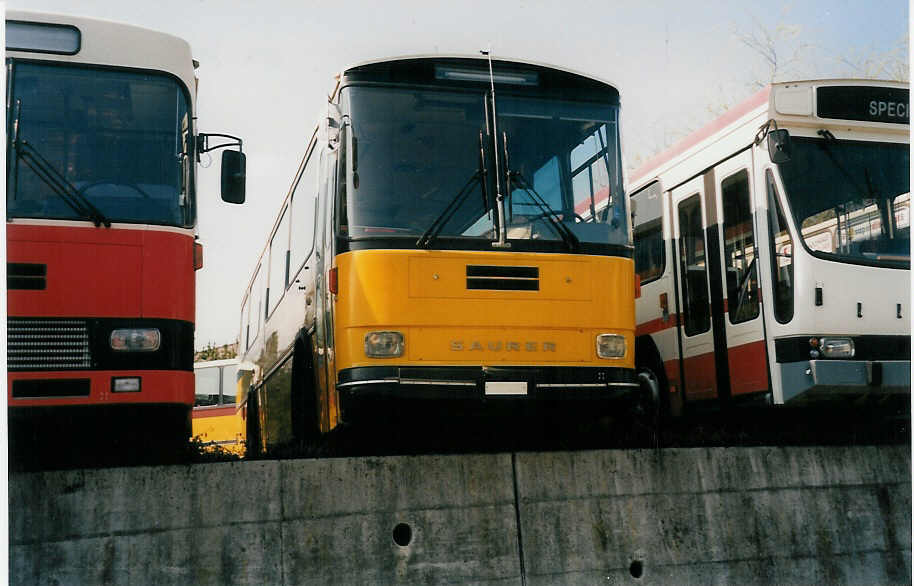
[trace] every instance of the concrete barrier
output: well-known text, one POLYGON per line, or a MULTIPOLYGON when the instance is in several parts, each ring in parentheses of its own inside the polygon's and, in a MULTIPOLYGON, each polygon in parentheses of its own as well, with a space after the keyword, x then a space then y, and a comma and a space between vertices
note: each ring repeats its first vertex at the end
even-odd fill
POLYGON ((10 486, 10 577, 14 584, 359 584, 386 583, 520 583, 515 501, 509 455, 403 457, 226 463, 180 467, 142 468, 46 473, 13 476, 10 486))
POLYGON ((911 583, 910 450, 905 446, 882 447, 808 448, 671 449, 658 451, 605 451, 247 462, 174 467, 57 472, 15 475, 10 478, 10 583, 18 584, 261 584, 421 583, 560 584, 911 583))
POLYGON ((910 584, 911 551, 910 452, 905 446, 836 448, 671 449, 656 451, 605 451, 516 455, 522 551, 527 584, 797 584, 910 584))

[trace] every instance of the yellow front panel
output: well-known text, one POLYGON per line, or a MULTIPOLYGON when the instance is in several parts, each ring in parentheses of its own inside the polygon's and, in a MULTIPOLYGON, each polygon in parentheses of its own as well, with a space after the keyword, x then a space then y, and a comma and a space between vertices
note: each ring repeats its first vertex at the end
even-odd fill
POLYGON ((634 368, 634 272, 632 259, 594 256, 497 252, 372 250, 346 253, 336 257, 340 284, 335 309, 336 369, 360 366, 400 365, 537 364, 577 366, 613 366, 634 368), (538 267, 539 278, 537 291, 468 290, 466 265, 538 267), (364 334, 377 330, 398 330, 406 336, 406 355, 389 359, 367 358, 364 349, 364 334), (623 359, 609 360, 596 358, 595 339, 599 333, 617 333, 626 336, 629 351, 623 359))
POLYGON ((244 425, 240 410, 234 410, 230 413, 222 415, 208 416, 205 409, 201 410, 196 409, 192 421, 192 437, 197 439, 205 445, 212 445, 242 456, 244 452, 244 439, 243 435, 244 425))

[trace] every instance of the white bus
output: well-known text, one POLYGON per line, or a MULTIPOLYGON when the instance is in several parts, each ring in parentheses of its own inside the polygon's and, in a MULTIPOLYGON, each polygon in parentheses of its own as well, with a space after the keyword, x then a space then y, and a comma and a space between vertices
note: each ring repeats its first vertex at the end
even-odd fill
POLYGON ((685 404, 711 400, 757 400, 777 404, 800 404, 819 399, 902 396, 910 393, 910 304, 909 88, 905 83, 855 80, 829 80, 772 84, 634 172, 631 184, 636 265, 643 289, 636 303, 636 359, 642 378, 657 384, 664 405, 678 413, 685 404))

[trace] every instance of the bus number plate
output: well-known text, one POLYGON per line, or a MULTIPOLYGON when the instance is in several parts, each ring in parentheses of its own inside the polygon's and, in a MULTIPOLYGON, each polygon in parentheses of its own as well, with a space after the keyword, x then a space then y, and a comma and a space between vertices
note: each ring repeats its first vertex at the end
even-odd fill
POLYGON ((485 395, 527 395, 527 382, 486 381, 485 384, 485 395))

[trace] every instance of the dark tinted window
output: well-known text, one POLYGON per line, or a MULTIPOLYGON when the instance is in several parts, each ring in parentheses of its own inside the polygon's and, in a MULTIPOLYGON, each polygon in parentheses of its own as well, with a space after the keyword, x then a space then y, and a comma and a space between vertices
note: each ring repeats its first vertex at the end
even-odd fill
POLYGON ((174 79, 165 75, 19 62, 13 68, 10 139, 14 139, 13 126, 17 130, 7 169, 11 177, 7 198, 7 213, 11 217, 87 219, 86 206, 77 201, 85 198, 111 221, 134 222, 188 226, 193 224, 193 195, 188 193, 194 156, 188 153, 189 115, 185 93, 174 79))
POLYGON ((480 88, 465 92, 372 87, 349 87, 343 97, 351 105, 353 145, 351 176, 346 190, 345 215, 340 213, 340 231, 354 238, 418 237, 435 225, 437 237, 494 239, 494 201, 497 188, 505 198, 507 239, 553 241, 563 248, 563 233, 570 232, 583 243, 630 245, 625 196, 622 189, 616 106, 537 97, 499 96, 496 120, 487 111, 485 91, 480 88), (497 124, 500 181, 496 181, 493 141, 487 132, 497 124), (485 161, 486 175, 478 173, 485 161))
POLYGON ((792 148, 790 160, 777 166, 802 244, 817 254, 837 260, 907 268, 910 264, 910 179, 909 148, 908 144, 791 137, 792 148))

